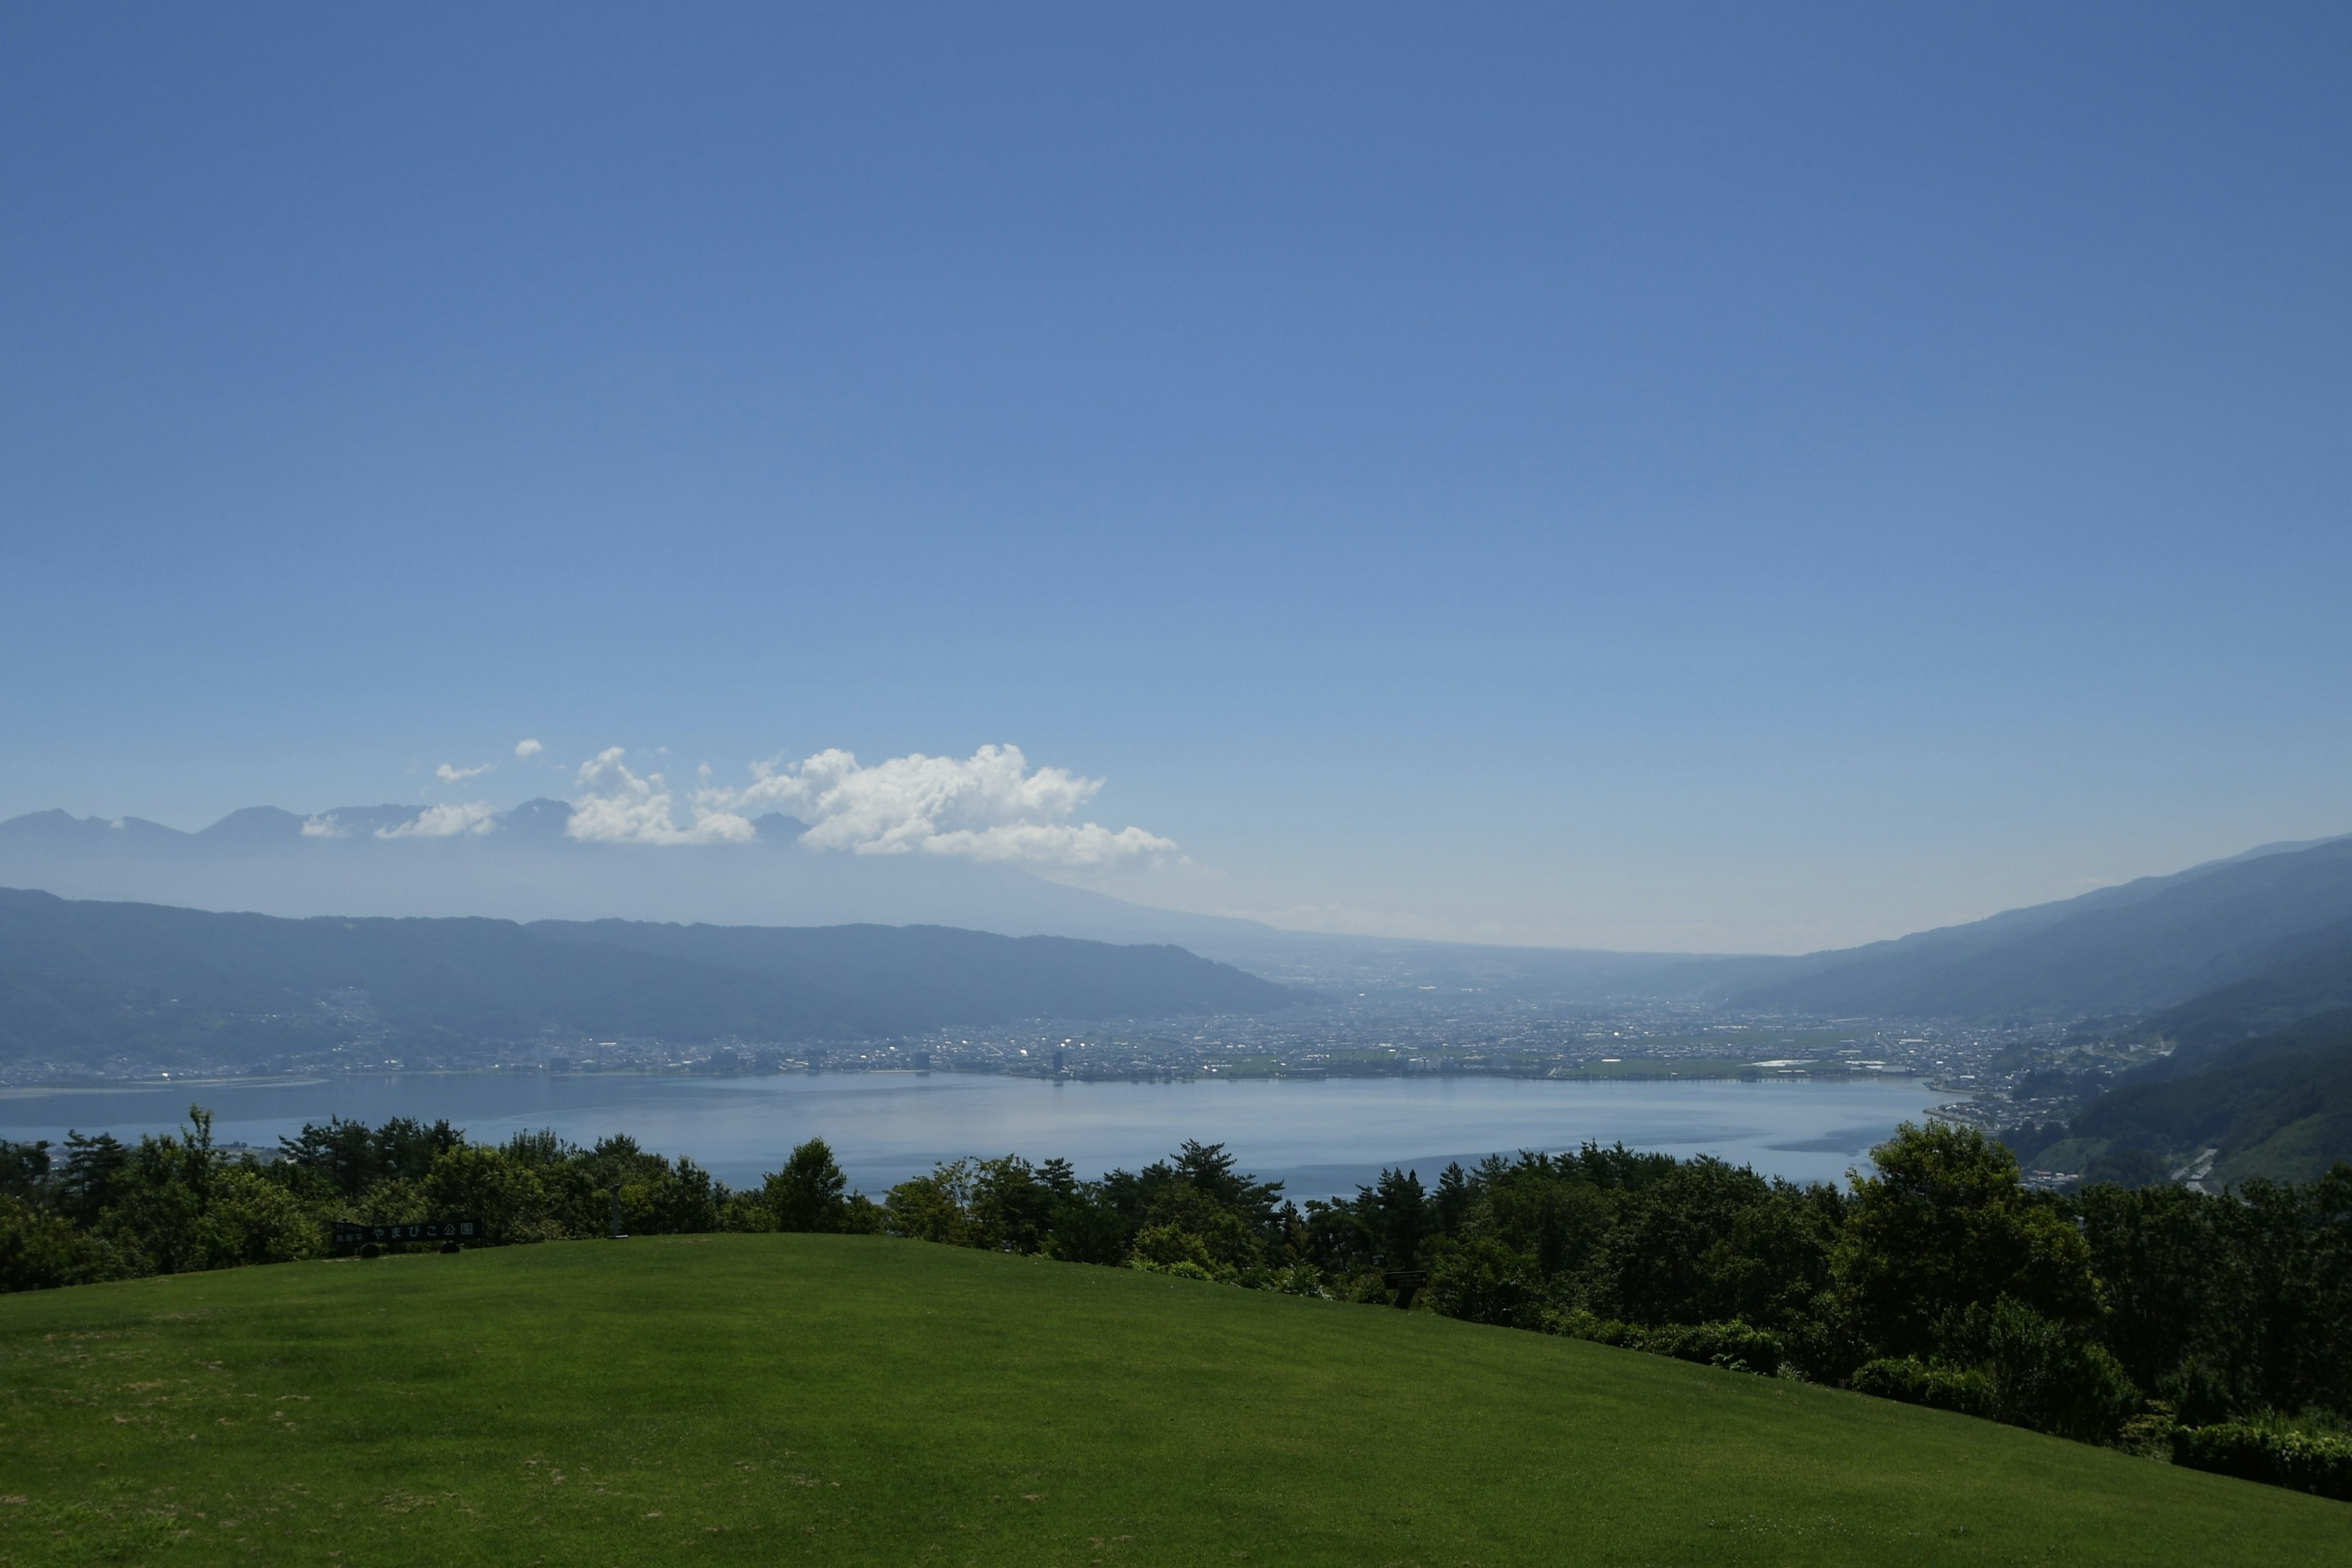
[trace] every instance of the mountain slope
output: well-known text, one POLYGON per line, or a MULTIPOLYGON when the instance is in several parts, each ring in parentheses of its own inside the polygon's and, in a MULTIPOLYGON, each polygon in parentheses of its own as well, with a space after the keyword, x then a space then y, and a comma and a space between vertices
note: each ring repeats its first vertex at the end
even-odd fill
POLYGON ((2137 1032, 2149 1038, 2170 1038, 2177 1047, 2172 1061, 2179 1069, 2234 1041, 2281 1030, 2314 1016, 2352 1007, 2352 922, 2343 922, 2295 937, 2281 946, 2279 958, 2250 976, 2193 998, 2148 1018, 2137 1032))
POLYGON ((346 806, 309 818, 272 807, 244 808, 194 834, 136 819, 77 818, 57 810, 0 821, 0 886, 36 888, 76 899, 254 911, 292 918, 328 914, 441 918, 477 914, 516 921, 602 918, 780 926, 938 924, 1016 935, 1064 935, 1121 942, 1244 941, 1271 931, 1255 922, 1150 909, 1013 868, 927 855, 855 855, 803 849, 801 823, 776 814, 758 820, 759 839, 749 844, 649 846, 577 842, 565 833, 570 806, 542 798, 474 825, 474 830, 434 836, 418 805, 346 806))
POLYGON ((613 920, 793 928, 861 924, 942 926, 1014 936, 1057 935, 1126 944, 1171 944, 1289 983, 1339 990, 1438 988, 1547 999, 1693 994, 1717 971, 1689 956, 1512 948, 1286 931, 1251 921, 1153 909, 1004 867, 921 855, 863 856, 801 848, 802 824, 777 814, 758 819, 753 844, 658 847, 581 843, 568 837, 569 805, 539 798, 451 837, 423 836, 420 805, 341 807, 310 819, 271 807, 247 808, 194 834, 132 818, 107 820, 47 810, 0 822, 0 885, 42 889, 68 898, 252 911, 280 916, 492 917, 520 921, 613 920))
POLYGON ((2231 1045, 2211 1053, 2182 1073, 2170 1062, 2155 1064, 2091 1103, 2074 1117, 2068 1130, 2072 1138, 2108 1149, 2148 1148, 2179 1163, 2209 1147, 2217 1150, 2212 1179, 2228 1184, 2259 1176, 2302 1182, 2315 1179, 2337 1161, 2352 1161, 2352 1009, 2310 1020, 2295 1029, 2231 1045))
POLYGON ((2352 840, 2333 839, 2307 847, 2228 861, 2076 900, 1845 952, 1811 955, 1807 973, 1737 990, 1730 998, 1739 1005, 1784 1011, 1959 1017, 2136 1012, 2165 1007, 2249 976, 2294 955, 2296 942, 2352 918, 2352 840))
POLYGON ((64 1061, 125 1056, 251 1060, 370 1037, 425 1048, 562 1036, 778 1041, 864 1037, 1033 1016, 1085 1018, 1259 1011, 1295 1004, 1300 994, 1171 947, 1126 948, 1080 941, 873 926, 767 934, 715 928, 530 928, 494 920, 281 919, 131 904, 72 902, 45 893, 0 889, 0 1057, 64 1061))

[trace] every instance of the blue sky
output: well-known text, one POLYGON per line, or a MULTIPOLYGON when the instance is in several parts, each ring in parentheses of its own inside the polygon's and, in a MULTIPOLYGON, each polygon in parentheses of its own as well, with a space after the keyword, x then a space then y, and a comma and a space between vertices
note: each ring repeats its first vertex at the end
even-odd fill
POLYGON ((233 807, 565 795, 580 763, 614 745, 672 774, 846 747, 866 761, 1002 744, 1105 783, 1088 815, 1175 841, 1181 856, 1077 877, 1145 900, 1336 930, 1629 947, 1801 949, 1900 932, 2280 839, 2352 830, 2352 14, 2340 7, 1420 7, 614 8, 16 7, 0 17, 1 815, 51 806, 196 826, 233 807), (499 771, 446 786, 432 770, 505 758, 499 771))

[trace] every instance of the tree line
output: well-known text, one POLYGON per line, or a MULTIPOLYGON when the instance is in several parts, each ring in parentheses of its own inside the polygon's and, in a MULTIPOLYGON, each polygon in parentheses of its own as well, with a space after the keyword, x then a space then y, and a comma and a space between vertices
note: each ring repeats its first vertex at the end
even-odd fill
POLYGON ((478 1144, 445 1121, 309 1125, 268 1161, 215 1148, 207 1114, 194 1108, 185 1131, 125 1144, 105 1135, 0 1146, 0 1289, 17 1289, 323 1256, 334 1220, 384 1224, 468 1217, 497 1245, 604 1235, 618 1188, 621 1224, 633 1234, 751 1231, 866 1233, 1152 1271, 1243 1287, 1385 1306, 1396 1271, 1425 1275, 1412 1308, 1920 1403, 2352 1499, 2352 1165, 2303 1185, 2255 1182, 2226 1196, 2170 1186, 2095 1186, 2068 1197, 2027 1189, 2008 1150, 1970 1129, 1905 1126, 1848 1188, 1765 1178, 1742 1166, 1588 1144, 1571 1153, 1496 1155, 1423 1183, 1416 1171, 1389 1170, 1350 1196, 1298 1204, 1244 1172, 1222 1146, 1188 1142, 1167 1161, 1083 1180, 1066 1160, 959 1159, 890 1188, 878 1203, 853 1191, 822 1140, 805 1142, 756 1186, 732 1190, 688 1159, 671 1160, 618 1136, 582 1148, 542 1131, 478 1144))

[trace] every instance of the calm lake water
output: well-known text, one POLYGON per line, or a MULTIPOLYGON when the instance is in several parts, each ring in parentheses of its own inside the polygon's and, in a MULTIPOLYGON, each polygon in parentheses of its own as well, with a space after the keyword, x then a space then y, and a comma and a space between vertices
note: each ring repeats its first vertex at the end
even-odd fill
POLYGON ((269 1146, 310 1120, 446 1117, 481 1142, 542 1126, 582 1143, 620 1131, 663 1153, 689 1155, 731 1184, 753 1183, 796 1142, 818 1135, 829 1141, 854 1184, 874 1194, 942 1160, 966 1154, 1069 1158, 1084 1175, 1150 1163, 1189 1138, 1226 1143, 1245 1167, 1302 1198, 1350 1190, 1390 1163, 1414 1167, 1429 1182, 1449 1159, 1469 1164, 1490 1152, 1570 1149, 1589 1139, 1684 1155, 1709 1153, 1790 1178, 1836 1181, 1904 1119, 1916 1119, 1940 1099, 1920 1080, 1600 1083, 1454 1078, 1150 1083, 1053 1082, 979 1074, 826 1073, 730 1079, 622 1075, 421 1075, 346 1078, 271 1085, 215 1084, 97 1090, 17 1089, 0 1092, 0 1138, 61 1140, 68 1129, 130 1137, 176 1129, 191 1099, 215 1110, 216 1140, 269 1146))

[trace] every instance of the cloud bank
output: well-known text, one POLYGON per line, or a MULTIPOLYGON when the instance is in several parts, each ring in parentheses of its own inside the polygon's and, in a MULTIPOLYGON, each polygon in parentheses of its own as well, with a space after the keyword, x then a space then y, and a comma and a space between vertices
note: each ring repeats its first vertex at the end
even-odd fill
POLYGON ((411 837, 433 838, 489 834, 498 827, 496 810, 488 801, 455 805, 427 806, 415 819, 375 829, 374 837, 386 840, 411 837))
POLYGON ((570 803, 572 808, 564 831, 581 842, 673 846, 751 841, 758 834, 749 820, 706 798, 709 792, 700 791, 688 800, 689 823, 682 827, 675 819, 673 795, 662 773, 637 774, 622 762, 626 748, 610 747, 581 768, 576 785, 583 793, 570 803))
POLYGON ((741 842, 757 837, 749 814, 780 810, 808 825, 799 842, 807 848, 873 855, 931 854, 982 862, 1098 868, 1163 857, 1177 848, 1173 841, 1133 826, 1115 830, 1076 818, 1105 783, 1051 767, 1030 768, 1018 746, 987 745, 966 760, 914 753, 866 766, 846 750, 826 750, 792 765, 774 760, 753 765, 753 782, 739 790, 703 783, 684 799, 689 821, 677 821, 677 798, 660 773, 639 775, 623 764, 624 749, 612 748, 583 767, 567 833, 582 841, 667 845, 741 842))

